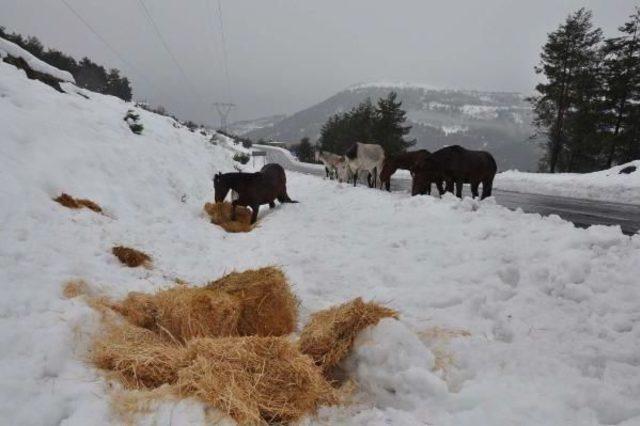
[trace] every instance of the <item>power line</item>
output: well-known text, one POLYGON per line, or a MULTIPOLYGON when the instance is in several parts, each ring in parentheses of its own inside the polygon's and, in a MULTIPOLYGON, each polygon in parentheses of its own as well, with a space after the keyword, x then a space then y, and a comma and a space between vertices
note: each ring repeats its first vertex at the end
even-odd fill
POLYGON ((192 84, 183 68, 177 59, 172 52, 165 40, 160 30, 148 9, 145 4, 143 0, 138 0, 138 2, 142 8, 146 16, 147 20, 151 25, 165 50, 181 74, 186 84, 193 93, 202 101, 202 99, 199 93, 192 84))
POLYGON ((220 30, 222 47, 223 55, 223 65, 226 79, 227 89, 227 97, 230 101, 231 97, 231 88, 230 77, 228 69, 228 56, 226 44, 226 38, 224 30, 224 26, 222 10, 221 2, 222 1, 218 0, 217 4, 218 8, 217 8, 220 30))
POLYGON ((80 13, 75 9, 65 0, 60 0, 69 10, 79 20, 84 24, 86 28, 90 30, 109 50, 113 54, 124 64, 130 68, 130 70, 139 75, 144 82, 155 89, 155 90, 159 90, 159 88, 145 77, 144 73, 142 72, 135 66, 120 54, 103 36, 98 33, 88 21, 84 19, 80 13))

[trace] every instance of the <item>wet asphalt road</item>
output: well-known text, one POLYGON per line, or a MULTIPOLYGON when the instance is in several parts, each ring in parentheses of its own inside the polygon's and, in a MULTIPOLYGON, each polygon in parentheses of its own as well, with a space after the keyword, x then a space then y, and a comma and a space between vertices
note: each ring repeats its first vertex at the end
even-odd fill
MULTIPOLYGON (((543 215, 555 214, 579 227, 587 227, 591 225, 619 225, 624 233, 630 235, 637 233, 640 229, 640 206, 627 204, 572 198, 498 190, 494 189, 493 194, 497 203, 513 210, 519 208, 528 213, 537 213, 543 215)), ((278 149, 260 146, 258 149, 266 151, 267 155, 267 162, 278 163, 288 170, 321 176, 325 173, 323 168, 294 162, 284 153, 278 149)), ((392 178, 391 191, 411 191, 411 180, 403 178, 392 178)), ((468 185, 465 185, 465 193, 470 196, 468 185)))

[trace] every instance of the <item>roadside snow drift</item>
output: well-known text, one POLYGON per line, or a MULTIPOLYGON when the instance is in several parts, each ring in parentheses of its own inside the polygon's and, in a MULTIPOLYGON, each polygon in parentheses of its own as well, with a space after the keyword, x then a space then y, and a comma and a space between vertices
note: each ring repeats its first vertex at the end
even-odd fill
MULTIPOLYGON (((6 424, 34 425, 120 424, 120 419, 111 411, 111 394, 122 392, 85 361, 89 338, 96 330, 99 316, 79 298, 65 299, 62 288, 84 285, 89 293, 121 298, 131 291, 151 292, 168 287, 176 279, 203 284, 232 271, 279 264, 301 302, 301 323, 313 312, 359 297, 382 302, 400 313, 400 321, 384 320, 356 338, 354 351, 343 367, 361 384, 353 405, 320 409, 319 417, 302 421, 370 425, 398 424, 471 425, 634 425, 640 423, 640 235, 625 237, 617 226, 580 229, 558 218, 508 211, 488 199, 481 202, 468 199, 417 197, 328 182, 316 177, 287 173, 288 192, 301 203, 260 210, 260 225, 250 233, 229 234, 203 217, 202 206, 213 198, 211 178, 216 172, 233 170, 230 151, 208 144, 208 137, 176 127, 172 119, 139 111, 143 134, 134 135, 122 118, 132 106, 112 97, 83 92, 90 99, 74 94, 60 94, 9 65, 0 62, 0 280, 3 290, 0 306, 0 414, 6 424), (153 258, 153 269, 123 267, 110 250, 119 245, 138 248, 153 258), (103 208, 104 216, 85 209, 69 210, 52 200, 63 192, 92 200, 103 208), (435 328, 466 333, 424 333, 435 328)), ((139 421, 148 424, 205 424, 205 405, 190 400, 156 402, 139 421)))
POLYGON ((520 192, 599 200, 640 205, 640 159, 632 162, 616 166, 606 170, 586 174, 570 173, 528 173, 511 170, 503 172, 497 175, 493 186, 498 189, 520 192), (626 168, 633 171, 628 173, 622 172, 626 168))

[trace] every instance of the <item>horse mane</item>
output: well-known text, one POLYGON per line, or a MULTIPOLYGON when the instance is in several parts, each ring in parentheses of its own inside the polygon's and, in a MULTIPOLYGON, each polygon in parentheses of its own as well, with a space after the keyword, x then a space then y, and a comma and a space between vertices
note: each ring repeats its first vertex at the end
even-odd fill
POLYGON ((357 156, 358 147, 357 143, 350 146, 345 153, 345 156, 351 160, 353 160, 358 157, 357 156))

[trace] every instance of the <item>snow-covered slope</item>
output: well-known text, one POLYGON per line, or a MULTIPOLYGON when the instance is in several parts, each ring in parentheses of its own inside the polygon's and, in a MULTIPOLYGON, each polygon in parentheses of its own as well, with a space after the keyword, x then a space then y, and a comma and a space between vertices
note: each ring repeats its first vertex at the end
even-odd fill
POLYGON ((18 58, 24 59, 31 69, 54 77, 62 81, 75 83, 75 80, 69 71, 64 71, 54 67, 40 60, 27 51, 13 43, 0 37, 0 60, 8 55, 18 58))
MULTIPOLYGON (((361 385, 352 406, 325 408, 309 423, 377 425, 590 425, 607 424, 634 425, 640 423, 640 310, 640 235, 626 237, 615 227, 578 228, 558 218, 512 212, 488 200, 416 197, 325 181, 316 177, 287 173, 289 195, 301 202, 261 210, 259 226, 249 234, 226 234, 201 216, 202 204, 212 198, 211 175, 233 169, 229 151, 209 144, 204 136, 174 127, 171 119, 140 111, 143 135, 134 135, 122 119, 130 105, 111 97, 84 92, 90 99, 74 94, 63 95, 36 81, 27 80, 22 72, 0 62, 0 319, 0 415, 3 424, 36 425, 121 424, 109 407, 114 388, 85 361, 87 343, 99 316, 81 300, 62 298, 62 286, 69 279, 84 279, 93 293, 119 297, 130 291, 150 291, 168 286, 175 277, 194 283, 205 283, 231 270, 281 264, 301 301, 303 322, 309 313, 358 296, 387 303, 402 313, 402 323, 385 321, 362 334, 346 367, 361 385), (155 261, 152 270, 123 268, 109 252, 118 243, 148 251, 155 261), (50 200, 63 191, 98 202, 106 209, 105 217, 87 210, 71 211, 50 200)), ((206 418, 201 403, 169 401, 151 406, 143 424, 203 424, 206 418)))
POLYGON ((640 159, 623 165, 615 166, 610 169, 586 174, 566 173, 549 174, 545 173, 528 173, 511 170, 498 174, 495 181, 494 186, 499 189, 512 191, 599 200, 640 205, 640 159), (629 167, 635 167, 635 171, 628 173, 620 173, 620 171, 629 167))

